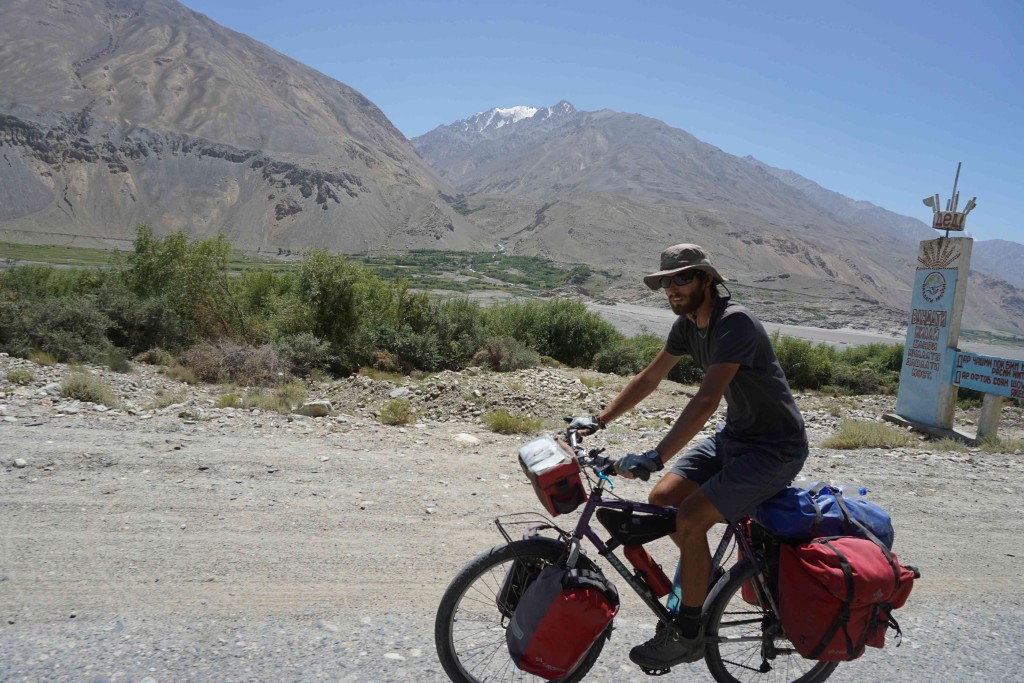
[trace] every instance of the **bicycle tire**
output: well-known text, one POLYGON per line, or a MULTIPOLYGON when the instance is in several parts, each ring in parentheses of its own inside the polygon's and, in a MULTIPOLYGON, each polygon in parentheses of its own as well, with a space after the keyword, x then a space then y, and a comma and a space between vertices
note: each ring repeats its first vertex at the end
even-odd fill
MULTIPOLYGON (((539 681, 544 680, 516 668, 508 652, 505 636, 507 621, 497 606, 496 597, 507 573, 516 559, 540 566, 554 564, 564 555, 565 545, 549 538, 537 537, 495 547, 482 553, 468 563, 454 578, 443 595, 435 618, 435 645, 440 662, 453 683, 475 683, 509 681, 539 681)), ((597 660, 612 629, 611 625, 594 644, 580 662, 560 683, 576 683, 586 675, 597 660)), ((600 571, 588 558, 580 556, 577 566, 595 571, 600 571)))
POLYGON ((741 586, 756 575, 756 568, 748 561, 743 561, 733 566, 716 584, 717 592, 709 608, 706 629, 707 642, 705 660, 712 677, 719 683, 820 683, 831 675, 839 663, 805 659, 793 650, 791 644, 783 636, 775 614, 742 600, 741 586), (767 661, 762 654, 766 629, 778 630, 779 635, 772 640, 773 646, 788 650, 767 661), (735 642, 719 642, 719 637, 734 637, 757 638, 753 641, 735 642), (763 663, 771 667, 768 671, 761 671, 763 663))

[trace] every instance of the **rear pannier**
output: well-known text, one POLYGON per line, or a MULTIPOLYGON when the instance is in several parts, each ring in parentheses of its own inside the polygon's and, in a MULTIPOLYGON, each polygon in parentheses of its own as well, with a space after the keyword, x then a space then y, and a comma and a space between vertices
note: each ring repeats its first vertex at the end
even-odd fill
POLYGON ((865 646, 884 647, 886 630, 890 627, 902 634, 891 612, 904 605, 919 574, 914 567, 903 567, 894 555, 880 544, 857 537, 820 538, 804 544, 782 545, 779 572, 779 599, 782 624, 787 636, 801 655, 810 659, 839 661, 856 659, 864 653, 865 646))

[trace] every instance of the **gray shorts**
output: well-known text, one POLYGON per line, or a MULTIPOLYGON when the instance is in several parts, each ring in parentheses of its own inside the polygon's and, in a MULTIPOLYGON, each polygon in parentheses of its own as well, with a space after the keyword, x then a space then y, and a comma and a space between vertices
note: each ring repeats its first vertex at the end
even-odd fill
POLYGON ((727 520, 734 521, 753 512, 757 505, 777 493, 793 481, 801 469, 809 451, 807 443, 759 444, 736 441, 719 432, 694 448, 687 451, 674 462, 668 471, 699 484, 708 499, 727 520))

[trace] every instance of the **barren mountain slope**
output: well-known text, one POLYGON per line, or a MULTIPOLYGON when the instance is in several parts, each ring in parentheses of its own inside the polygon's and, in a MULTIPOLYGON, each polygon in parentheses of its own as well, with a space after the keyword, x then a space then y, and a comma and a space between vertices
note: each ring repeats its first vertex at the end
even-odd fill
POLYGON ((0 216, 0 239, 27 241, 65 241, 64 235, 84 236, 100 242, 130 236, 136 223, 147 222, 160 229, 184 228, 202 236, 223 229, 239 247, 325 246, 346 250, 442 245, 465 248, 476 242, 476 232, 442 198, 452 189, 435 175, 381 111, 358 92, 170 0, 83 0, 69 1, 2 0, 4 21, 0 25, 0 173, 5 188, 0 216))

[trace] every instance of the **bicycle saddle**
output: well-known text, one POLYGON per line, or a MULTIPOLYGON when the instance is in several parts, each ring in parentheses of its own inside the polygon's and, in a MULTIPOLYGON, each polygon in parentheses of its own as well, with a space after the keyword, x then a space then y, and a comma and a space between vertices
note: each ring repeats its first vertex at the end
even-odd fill
POLYGON ((608 508, 599 508, 596 513, 597 519, 607 530, 615 541, 622 545, 642 545, 673 533, 676 527, 675 515, 636 514, 632 509, 620 510, 608 508))

